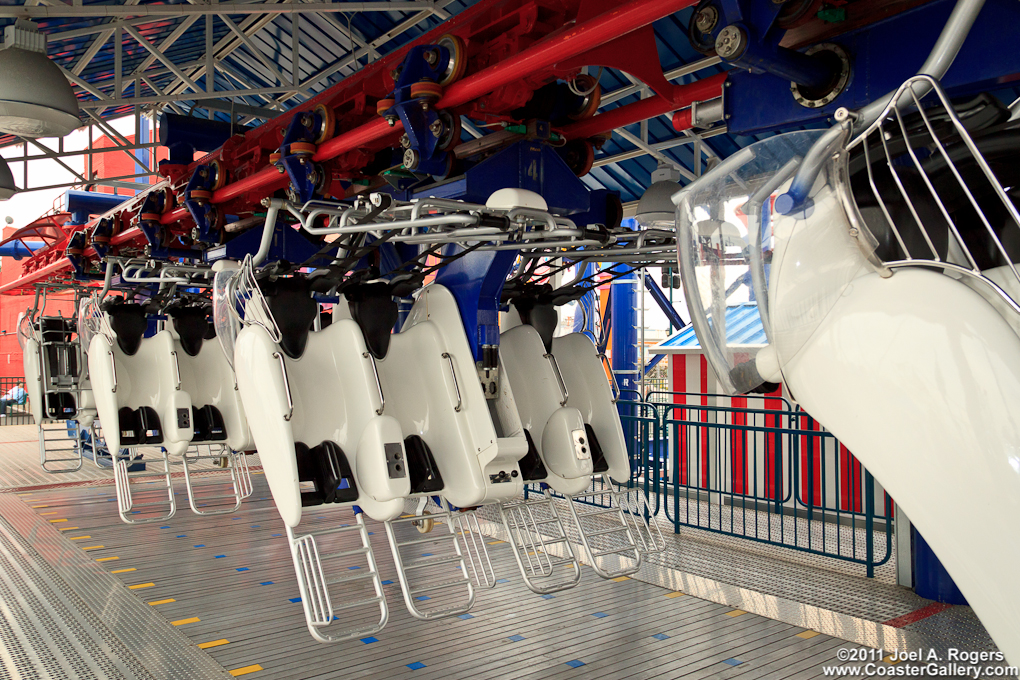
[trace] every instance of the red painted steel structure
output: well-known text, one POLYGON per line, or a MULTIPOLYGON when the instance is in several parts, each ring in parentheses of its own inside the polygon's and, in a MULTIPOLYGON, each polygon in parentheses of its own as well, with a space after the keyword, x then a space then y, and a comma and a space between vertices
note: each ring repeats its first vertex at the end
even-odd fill
MULTIPOLYGON (((320 143, 311 159, 327 174, 325 193, 337 197, 351 196, 376 180, 377 155, 397 145, 402 128, 399 121, 392 125, 376 114, 376 101, 388 97, 394 85, 392 73, 414 45, 433 44, 446 33, 462 39, 468 69, 460 79, 448 85, 434 107, 487 122, 512 120, 511 112, 527 103, 535 90, 552 80, 574 78, 583 66, 605 66, 625 70, 642 79, 657 93, 654 97, 567 126, 559 132, 572 141, 596 138, 619 126, 688 106, 691 102, 719 96, 724 76, 679 86, 666 82, 658 62, 651 22, 695 4, 695 0, 631 0, 620 5, 610 0, 483 0, 406 46, 372 64, 301 105, 243 136, 233 137, 218 150, 189 165, 164 165, 160 171, 168 180, 152 187, 151 192, 169 187, 177 195, 198 164, 217 163, 227 179, 210 198, 222 214, 245 215, 261 210, 261 200, 288 186, 288 176, 272 163, 269 156, 278 152, 285 129, 295 115, 323 105, 336 117, 335 136, 320 143)), ((147 242, 136 221, 144 194, 114 210, 115 225, 110 244, 116 254, 138 253, 147 242)), ((0 293, 29 292, 36 283, 66 276, 71 266, 65 261, 30 263, 25 276, 0 287, 0 293)), ((178 195, 161 216, 160 222, 172 234, 189 234, 194 224, 178 195)), ((90 247, 85 250, 86 261, 95 261, 95 253, 90 247)))

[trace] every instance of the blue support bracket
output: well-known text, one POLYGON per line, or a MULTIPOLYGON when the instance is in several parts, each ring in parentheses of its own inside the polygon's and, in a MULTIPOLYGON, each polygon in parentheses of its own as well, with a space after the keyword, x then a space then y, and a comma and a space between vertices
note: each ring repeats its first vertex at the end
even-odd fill
POLYGON ((290 121, 279 149, 280 159, 277 165, 285 170, 291 183, 290 188, 291 200, 300 204, 304 204, 323 192, 326 184, 326 177, 323 169, 312 161, 317 145, 332 136, 335 123, 332 112, 322 104, 311 111, 306 111, 296 115, 290 121))
POLYGON ((184 191, 184 204, 195 222, 197 231, 193 234, 196 241, 208 244, 219 243, 220 235, 217 230, 219 215, 211 200, 218 173, 217 169, 210 165, 199 165, 195 169, 184 191))
POLYGON ((645 272, 644 279, 645 286, 654 300, 676 329, 683 329, 688 324, 680 316, 667 297, 655 281, 653 277, 645 272))
POLYGON ((458 115, 437 110, 432 106, 443 96, 441 83, 451 64, 451 51, 446 45, 418 45, 410 49, 401 65, 395 71, 395 86, 389 98, 380 101, 378 113, 393 124, 398 117, 406 131, 400 142, 404 149, 403 167, 412 172, 444 178, 451 174, 454 157, 446 151, 459 140, 461 128, 458 115))
MULTIPOLYGON (((463 256, 439 270, 435 282, 448 288, 456 300, 481 378, 487 370, 491 378, 484 386, 487 394, 494 396, 498 388, 494 373, 498 366, 499 326, 499 310, 503 286, 517 256, 516 251, 485 251, 475 250, 463 256)), ((452 256, 464 250, 461 246, 452 244, 444 249, 444 256, 452 256)))

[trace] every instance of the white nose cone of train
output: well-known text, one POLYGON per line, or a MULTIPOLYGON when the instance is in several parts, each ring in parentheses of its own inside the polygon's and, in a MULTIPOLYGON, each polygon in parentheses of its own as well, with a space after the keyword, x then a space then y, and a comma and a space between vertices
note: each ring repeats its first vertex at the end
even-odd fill
POLYGON ((548 206, 544 198, 537 193, 528 190, 515 188, 503 188, 493 193, 486 202, 486 207, 501 210, 511 210, 517 208, 523 208, 537 210, 544 212, 548 212, 548 206))
POLYGON ((29 21, 21 19, 4 29, 4 41, 0 49, 0 132, 34 138, 66 135, 80 126, 78 101, 71 86, 57 65, 48 58, 46 51, 46 37, 29 21))

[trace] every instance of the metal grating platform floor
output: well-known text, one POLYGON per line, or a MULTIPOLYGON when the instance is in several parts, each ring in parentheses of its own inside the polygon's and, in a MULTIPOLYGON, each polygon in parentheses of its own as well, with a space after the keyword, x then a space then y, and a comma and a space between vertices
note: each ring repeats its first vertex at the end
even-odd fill
MULTIPOLYGON (((256 498, 236 514, 202 518, 184 510, 166 524, 133 526, 121 524, 110 502, 110 488, 74 487, 0 496, 0 509, 22 536, 48 537, 118 580, 122 593, 164 618, 166 633, 152 643, 173 647, 178 632, 190 640, 190 651, 215 642, 202 652, 231 674, 265 678, 352 678, 441 677, 448 678, 635 677, 814 677, 835 660, 835 650, 847 642, 628 578, 612 582, 597 578, 586 566, 579 587, 549 597, 532 594, 521 582, 507 544, 490 545, 499 582, 493 590, 481 591, 470 615, 433 622, 416 621, 404 610, 396 582, 386 586, 390 607, 390 624, 372 639, 326 646, 313 641, 306 630, 281 521, 268 497, 264 477, 256 475, 256 498), (78 529, 58 532, 53 519, 65 519, 78 529)), ((395 575, 380 526, 371 527, 383 578, 395 581, 395 575)), ((118 618, 122 612, 115 606, 100 613, 103 622, 118 618)), ((138 651, 120 650, 114 657, 141 658, 138 651)), ((35 675, 14 671, 9 677, 48 677, 45 672, 35 675)), ((78 648, 56 646, 64 654, 75 658, 78 648)))
MULTIPOLYGON (((829 612, 737 586, 685 571, 703 547, 685 538, 670 535, 670 556, 654 560, 633 577, 604 582, 585 566, 579 587, 543 598, 523 585, 509 546, 490 538, 498 583, 493 590, 481 590, 470 615, 425 623, 411 617, 404 607, 382 526, 369 524, 390 607, 390 625, 370 639, 333 645, 315 643, 306 629, 283 526, 261 474, 254 474, 255 494, 234 514, 205 517, 194 515, 183 501, 175 518, 156 524, 127 526, 118 519, 109 470, 89 480, 58 483, 62 477, 37 473, 44 485, 0 494, 0 665, 0 678, 200 678, 248 676, 255 678, 559 678, 821 678, 825 666, 839 666, 836 650, 859 646, 840 638, 861 639, 839 612, 829 612)), ((953 621, 974 616, 965 607, 920 621, 928 628, 909 640, 915 643, 954 629, 953 621)), ((712 554, 737 572, 753 563, 753 556, 712 554)), ((322 523, 351 522, 351 512, 324 509, 322 523)), ((0 457, 17 458, 12 447, 0 445, 0 457)), ((174 480, 179 500, 184 495, 182 482, 174 480)))

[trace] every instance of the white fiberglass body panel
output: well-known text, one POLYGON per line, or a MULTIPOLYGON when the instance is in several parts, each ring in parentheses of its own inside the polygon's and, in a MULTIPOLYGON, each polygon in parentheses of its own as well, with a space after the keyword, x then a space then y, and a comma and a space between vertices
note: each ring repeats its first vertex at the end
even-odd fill
POLYGON ((630 471, 628 455, 622 425, 605 369, 592 340, 584 333, 572 333, 553 339, 552 348, 568 391, 567 406, 578 409, 584 422, 592 427, 609 467, 608 473, 616 481, 622 483, 629 479, 630 471))
MULTIPOLYGON (((393 335, 385 358, 377 362, 386 402, 386 411, 399 421, 405 436, 419 435, 432 452, 444 482, 443 497, 458 508, 510 500, 523 492, 518 460, 528 452, 524 432, 510 424, 506 437, 498 437, 490 410, 477 377, 474 359, 455 299, 446 287, 432 284, 420 293, 401 332, 393 335)), ((504 407, 513 410, 514 394, 509 388, 503 396, 504 407)))
POLYGON ((41 425, 44 421, 44 398, 42 386, 42 374, 41 357, 39 349, 39 342, 34 338, 25 338, 22 346, 23 358, 23 366, 25 378, 25 386, 28 397, 28 404, 35 423, 41 425))
POLYGON ((500 363, 504 379, 509 381, 516 397, 521 423, 529 432, 548 473, 545 480, 555 491, 568 495, 580 493, 590 486, 593 469, 591 456, 578 456, 575 451, 574 435, 578 432, 584 437, 584 423, 581 413, 575 408, 562 405, 563 395, 552 363, 546 356, 544 344, 536 329, 529 325, 518 325, 500 334, 500 363))
POLYGON ((90 344, 88 355, 90 380, 99 420, 105 424, 104 435, 109 451, 116 451, 123 447, 133 448, 121 443, 119 410, 125 407, 133 410, 142 407, 152 408, 158 416, 164 440, 158 445, 165 447, 169 453, 179 455, 186 450, 193 436, 190 395, 179 386, 174 355, 174 339, 168 331, 162 331, 151 337, 142 339, 137 352, 133 355, 125 354, 116 342, 111 343, 105 335, 95 335, 90 344), (179 427, 178 412, 187 412, 187 426, 179 427))
POLYGON ((832 431, 877 479, 904 510, 938 556, 1011 664, 1020 661, 1020 588, 1015 572, 1020 561, 1020 533, 1016 521, 1020 510, 1020 342, 1011 328, 981 296, 964 284, 932 271, 903 270, 887 280, 871 273, 855 280, 839 299, 822 325, 783 369, 785 381, 803 407, 832 431), (952 498, 981 497, 981 503, 953 503, 952 498))
POLYGON ((313 447, 328 439, 339 445, 351 466, 360 495, 357 503, 371 518, 381 521, 398 517, 403 510, 403 498, 409 494, 409 481, 407 475, 391 480, 387 474, 383 446, 388 443, 402 445, 399 426, 393 418, 377 415, 379 399, 371 364, 360 329, 354 321, 341 320, 320 331, 310 333, 304 352, 298 360, 287 357, 262 326, 254 325, 244 327, 236 338, 234 364, 239 389, 255 445, 259 452, 275 503, 285 523, 295 528, 302 518, 301 492, 295 448, 296 441, 313 447), (373 444, 371 452, 364 449, 363 443, 373 444), (286 376, 280 365, 285 362, 286 376), (288 389, 293 408, 288 403, 288 389))
POLYGON ((181 376, 182 389, 189 394, 193 405, 198 408, 210 405, 216 407, 223 418, 226 435, 225 443, 232 451, 246 451, 252 447, 250 431, 233 370, 215 339, 203 342, 197 355, 191 356, 184 349, 176 337, 174 343, 181 376))
MULTIPOLYGON (((895 499, 928 542, 1010 663, 1020 663, 1020 587, 1015 574, 1020 558, 1020 430, 1020 339, 1014 329, 1016 313, 982 276, 1009 292, 1009 286, 992 272, 939 271, 940 263, 901 261, 887 267, 879 246, 869 227, 882 224, 871 211, 865 220, 848 186, 846 157, 837 155, 818 175, 801 210, 769 218, 770 201, 784 192, 794 174, 802 144, 794 144, 778 161, 752 166, 757 144, 745 149, 744 165, 712 170, 699 188, 678 194, 678 238, 687 299, 701 300, 698 336, 728 388, 782 381, 801 406, 839 439, 895 499), (733 361, 742 354, 721 324, 730 282, 748 270, 769 342, 750 362, 733 361), (749 219, 746 241, 724 251, 705 237, 704 225, 728 203, 743 205, 749 219), (979 505, 952 501, 980 496, 979 505)), ((936 238, 947 240, 945 224, 930 220, 922 226, 936 238)), ((975 224, 962 220, 955 225, 974 246, 975 224)), ((901 215, 896 221, 902 231, 914 224, 901 215)))

